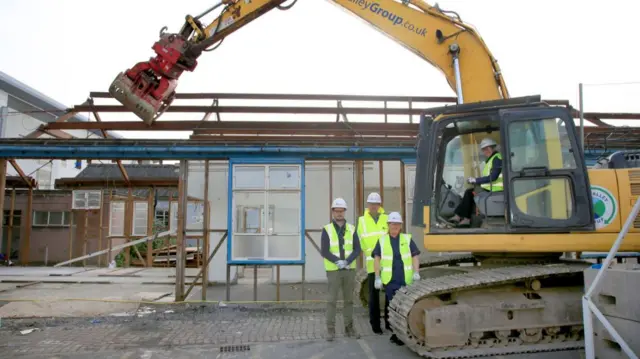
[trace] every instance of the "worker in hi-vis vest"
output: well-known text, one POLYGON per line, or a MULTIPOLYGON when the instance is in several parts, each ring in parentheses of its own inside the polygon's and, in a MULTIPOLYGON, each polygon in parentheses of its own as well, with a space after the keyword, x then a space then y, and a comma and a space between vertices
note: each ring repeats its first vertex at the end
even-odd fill
MULTIPOLYGON (((482 177, 476 178, 471 177, 467 179, 467 183, 480 185, 481 190, 492 192, 503 192, 502 158, 501 154, 497 150, 497 143, 492 139, 488 137, 482 140, 480 144, 480 149, 486 158, 486 162, 482 172, 482 177)), ((448 220, 459 225, 466 225, 470 224, 470 219, 475 210, 474 191, 476 190, 472 187, 465 190, 461 203, 454 211, 455 215, 448 220)))
POLYGON ((321 236, 321 251, 324 261, 328 282, 328 290, 329 294, 326 317, 326 322, 328 335, 326 340, 331 341, 335 338, 335 328, 336 306, 338 298, 338 292, 342 289, 343 301, 343 315, 346 335, 358 339, 360 335, 354 330, 353 315, 353 293, 355 284, 356 266, 356 259, 361 253, 360 241, 355 230, 355 226, 347 222, 345 218, 347 207, 346 200, 337 197, 332 204, 332 222, 324 226, 321 236))
MULTIPOLYGON (((376 288, 380 289, 384 287, 385 293, 385 319, 388 323, 388 307, 397 290, 404 286, 407 286, 420 279, 419 268, 419 250, 409 234, 401 232, 403 221, 401 215, 397 212, 391 212, 388 217, 389 232, 381 237, 375 247, 372 253, 374 260, 375 280, 374 284, 376 288)), ((394 333, 389 340, 398 345, 404 344, 394 333)))
MULTIPOLYGON (((381 328, 379 290, 374 287, 375 278, 374 265, 374 259, 371 254, 380 237, 388 232, 387 215, 382 207, 382 200, 380 194, 373 192, 368 195, 367 200, 368 207, 365 211, 363 216, 360 216, 356 224, 356 230, 361 243, 362 251, 364 255, 368 277, 368 287, 369 299, 368 303, 369 311, 369 320, 373 332, 377 334, 384 334, 381 328)), ((386 321, 385 328, 390 329, 388 321, 386 321)))

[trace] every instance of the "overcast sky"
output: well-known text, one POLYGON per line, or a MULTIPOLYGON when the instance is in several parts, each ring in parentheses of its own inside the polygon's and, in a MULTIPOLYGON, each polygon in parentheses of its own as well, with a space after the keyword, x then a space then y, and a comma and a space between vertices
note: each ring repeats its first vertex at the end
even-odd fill
MULTIPOLYGON (((350 14, 326 0, 300 0, 290 11, 274 10, 228 37, 217 51, 202 54, 196 72, 183 74, 178 92, 309 93, 321 93, 434 96, 454 96, 440 71, 350 14)), ((107 91, 112 80, 119 72, 153 56, 151 48, 161 27, 168 26, 170 31, 180 30, 186 14, 196 15, 214 3, 210 0, 179 1, 175 0, 115 0, 105 1, 59 0, 1 0, 0 5, 0 70, 68 106, 82 103, 92 91, 107 91)), ((539 93, 546 99, 566 99, 578 107, 578 84, 640 82, 637 18, 640 4, 635 0, 588 1, 550 0, 527 1, 489 0, 449 0, 437 2, 442 8, 458 12, 464 21, 475 26, 499 62, 512 97, 539 93)), ((640 84, 585 87, 585 111, 611 112, 615 111, 640 112, 640 84)), ((165 119, 200 119, 201 115, 166 115, 165 119)), ((150 137, 154 135, 127 132, 122 134, 129 137, 150 137)), ((186 133, 163 133, 161 137, 187 137, 186 133)), ((129 114, 119 117, 103 115, 105 119, 136 119, 129 114)), ((249 105, 287 105, 283 103, 249 102, 249 105)), ((252 119, 273 118, 273 116, 250 115, 252 119)), ((239 116, 224 115, 223 119, 235 119, 239 116)), ((227 101, 221 105, 236 105, 240 103, 227 101)))

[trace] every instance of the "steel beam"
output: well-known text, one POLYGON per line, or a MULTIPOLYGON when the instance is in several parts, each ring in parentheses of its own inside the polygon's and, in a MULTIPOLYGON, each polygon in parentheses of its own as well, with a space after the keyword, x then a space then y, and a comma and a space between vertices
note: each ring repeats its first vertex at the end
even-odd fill
POLYGON ((62 139, 70 139, 74 137, 67 133, 60 130, 50 129, 47 128, 48 124, 41 124, 37 129, 30 133, 24 136, 23 138, 38 138, 45 134, 49 135, 55 138, 62 139))
POLYGON ((244 145, 223 145, 204 141, 174 140, 170 141, 162 140, 129 140, 111 139, 89 140, 76 139, 63 141, 42 139, 38 140, 12 140, 2 139, 0 143, 0 158, 33 159, 124 159, 132 160, 149 159, 179 160, 184 159, 226 159, 233 156, 253 156, 257 154, 279 157, 301 156, 312 159, 396 159, 411 158, 415 157, 415 149, 411 147, 385 146, 318 146, 314 144, 302 144, 286 146, 244 145))
POLYGON ((33 177, 28 177, 23 171, 15 159, 10 159, 9 162, 18 174, 29 188, 32 188, 36 186, 35 179, 31 178, 33 177))
MULTIPOLYGON (((125 169, 120 159, 119 158, 116 162, 126 183, 130 185, 130 180, 126 170, 125 169)), ((95 109, 92 111, 96 119, 96 122, 101 123, 102 121, 100 115, 95 109)), ((102 129, 100 130, 103 136, 103 138, 108 138, 108 135, 106 130, 102 129)), ((92 97, 87 100, 91 106, 94 106, 94 102, 92 97)))
POLYGON ((104 122, 60 123, 50 123, 47 128, 64 130, 75 129, 97 129, 129 131, 187 131, 194 130, 199 134, 213 133, 218 134, 234 134, 261 133, 284 134, 288 133, 301 134, 305 133, 312 134, 329 134, 346 133, 350 134, 354 132, 362 133, 385 134, 402 133, 408 135, 415 135, 418 130, 418 124, 397 123, 351 122, 347 128, 342 122, 287 122, 263 121, 158 121, 150 126, 141 121, 110 121, 104 122))
POLYGON ((377 146, 383 145, 392 146, 406 146, 413 147, 416 143, 416 137, 387 137, 369 136, 365 137, 353 136, 259 136, 224 136, 202 135, 191 135, 190 139, 196 141, 207 141, 219 144, 234 144, 239 145, 246 144, 283 145, 281 144, 294 145, 302 143, 309 145, 312 144, 319 146, 335 145, 342 146, 368 146, 366 145, 377 146))
MULTIPOLYGON (((239 135, 286 135, 290 134, 301 135, 346 135, 350 136, 357 135, 390 135, 415 137, 419 128, 419 124, 403 123, 359 122, 350 122, 346 127, 344 122, 287 122, 265 121, 158 121, 150 126, 141 121, 111 121, 107 122, 64 122, 47 124, 46 131, 78 129, 92 130, 143 131, 194 131, 193 135, 223 134, 228 135, 234 134, 239 135)), ((585 127, 585 136, 592 133, 607 133, 620 132, 640 134, 640 127, 585 127)), ((624 114, 617 114, 618 119, 623 119, 624 114)), ((634 119, 630 114, 626 114, 629 120, 634 119)))
MULTIPOLYGON (((584 114, 585 120, 589 121, 604 120, 640 120, 640 113, 633 113, 611 112, 585 112, 584 114)), ((575 118, 579 118, 579 113, 574 111, 573 116, 575 118)))
MULTIPOLYGON (((164 112, 169 113, 241 113, 248 114, 252 113, 273 114, 355 114, 382 115, 419 115, 423 113, 425 109, 416 108, 412 109, 402 108, 382 108, 360 107, 345 107, 341 108, 333 107, 313 107, 291 106, 208 106, 186 105, 172 105, 164 112)), ((72 110, 77 112, 90 111, 107 112, 111 113, 118 112, 130 112, 126 107, 118 105, 98 105, 94 106, 84 105, 77 105, 72 110)))
MULTIPOLYGON (((419 115, 424 113, 426 109, 422 108, 390 108, 354 107, 327 107, 279 106, 209 106, 187 105, 172 105, 164 112, 169 113, 238 113, 249 114, 253 113, 272 114, 320 114, 335 115, 340 114, 367 115, 419 115)), ((126 107, 118 105, 75 105, 72 110, 76 112, 93 111, 114 113, 123 112, 130 112, 126 107)), ((602 119, 640 119, 640 113, 626 113, 584 112, 585 119, 593 118, 602 119)), ((572 111, 573 118, 579 118, 579 113, 576 111, 572 111)))
POLYGON ((141 188, 153 186, 158 187, 178 187, 178 179, 167 178, 141 179, 130 179, 128 182, 123 179, 114 179, 104 178, 98 179, 70 178, 55 179, 55 188, 79 188, 83 187, 88 188, 95 188, 99 187, 104 188, 123 188, 128 187, 137 188, 141 188))
MULTIPOLYGON (((255 100, 296 100, 319 101, 335 101, 339 100, 343 101, 390 102, 419 102, 442 103, 456 103, 456 97, 440 96, 389 96, 367 95, 322 94, 278 94, 224 93, 176 93, 175 100, 186 99, 232 99, 255 100)), ((89 97, 96 98, 113 98, 113 96, 107 92, 91 92, 89 97)), ((564 103, 568 104, 568 101, 560 100, 560 102, 564 103)), ((548 100, 554 102, 559 102, 558 100, 548 100)))
MULTIPOLYGON (((68 109, 67 111, 56 119, 56 122, 65 122, 70 119, 76 115, 78 111, 76 111, 72 109, 68 109)), ((37 138, 41 136, 41 135, 45 133, 42 129, 45 127, 41 126, 39 128, 35 130, 24 136, 26 138, 37 138)), ((88 104, 89 104, 89 99, 82 104, 78 106, 84 106, 88 104)))
POLYGON ((126 170, 123 165, 121 161, 121 160, 117 159, 117 164, 123 177, 125 183, 129 184, 130 186, 131 182, 131 181, 126 170))
MULTIPOLYGON (((175 98, 176 100, 185 99, 219 99, 258 100, 290 100, 294 101, 298 100, 311 101, 352 101, 375 102, 405 102, 412 103, 416 102, 435 103, 456 103, 458 98, 450 96, 407 96, 369 95, 322 94, 270 94, 248 93, 177 93, 175 98)), ((559 106, 570 106, 569 100, 559 100, 549 99, 544 101, 550 105, 559 106)), ((94 98, 113 98, 113 96, 107 92, 91 92, 90 96, 94 98)))

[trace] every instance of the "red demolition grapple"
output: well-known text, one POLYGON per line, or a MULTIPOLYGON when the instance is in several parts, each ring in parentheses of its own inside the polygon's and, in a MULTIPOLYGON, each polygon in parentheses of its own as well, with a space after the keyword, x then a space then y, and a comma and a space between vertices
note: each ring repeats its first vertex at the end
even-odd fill
POLYGON ((140 118, 148 125, 152 124, 170 105, 175 95, 175 90, 180 76, 185 70, 193 71, 197 64, 196 57, 186 55, 190 45, 184 38, 177 34, 168 34, 162 33, 160 39, 152 47, 157 56, 149 61, 138 63, 132 68, 120 73, 111 84, 109 92, 112 96, 140 118))

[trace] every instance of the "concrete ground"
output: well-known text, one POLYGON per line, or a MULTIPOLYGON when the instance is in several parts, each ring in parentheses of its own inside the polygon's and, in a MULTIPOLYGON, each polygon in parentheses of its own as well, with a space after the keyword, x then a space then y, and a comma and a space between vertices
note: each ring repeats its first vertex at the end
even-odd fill
MULTIPOLYGON (((0 318, 25 317, 74 317, 133 313, 140 307, 140 302, 169 303, 175 301, 175 268, 122 268, 118 269, 96 268, 82 268, 10 267, 0 269, 0 302, 7 303, 0 308, 0 318)), ((326 284, 281 284, 279 289, 268 281, 272 270, 263 268, 258 271, 257 301, 298 301, 303 299, 307 301, 322 300, 326 299, 326 284)), ((236 284, 230 285, 230 303, 254 302, 254 279, 252 269, 236 284)), ((226 287, 223 283, 208 286, 206 300, 213 303, 226 300, 226 287)), ((186 301, 202 301, 202 287, 198 284, 191 290, 186 301)), ((185 292, 198 273, 199 269, 187 268, 185 282, 185 292)))
MULTIPOLYGON (((306 341, 271 343, 258 343, 250 345, 248 351, 230 352, 221 352, 217 346, 203 345, 181 346, 169 348, 141 348, 117 350, 106 352, 73 354, 41 355, 34 354, 19 357, 26 359, 82 359, 86 358, 101 359, 195 359, 297 359, 301 358, 316 359, 356 358, 373 359, 382 359, 392 357, 396 359, 417 359, 418 357, 408 349, 395 347, 375 338, 366 337, 359 340, 337 340, 330 344, 323 341, 306 341)), ((517 356, 502 356, 493 358, 510 359, 582 359, 586 358, 584 351, 563 351, 543 354, 525 354, 517 356)))
MULTIPOLYGON (((46 268, 21 270, 15 267, 0 269, 0 357, 23 358, 93 358, 144 359, 167 358, 250 358, 268 359, 293 358, 329 359, 354 357, 372 359, 391 357, 399 359, 419 357, 404 347, 398 347, 388 342, 389 333, 378 337, 369 328, 367 312, 355 302, 355 328, 364 336, 358 341, 342 337, 342 315, 337 318, 338 338, 332 343, 325 342, 325 305, 314 301, 326 299, 326 284, 282 284, 279 291, 280 300, 293 302, 284 304, 249 303, 254 299, 253 271, 248 271, 238 284, 231 286, 231 302, 223 302, 227 291, 224 285, 210 286, 207 291, 208 304, 173 304, 174 279, 172 269, 144 270, 137 268, 120 270, 69 268, 46 268), (241 351, 221 352, 221 348, 235 348, 241 351), (91 299, 95 301, 81 301, 68 299, 91 299), (303 291, 306 302, 300 302, 303 291)), ((257 301, 276 301, 277 287, 267 282, 271 270, 260 270, 258 276, 257 301)), ((510 359, 555 359, 584 357, 582 350, 562 352, 501 356, 510 359)), ((201 300, 200 287, 195 287, 187 300, 201 300)))
MULTIPOLYGON (((19 358, 146 358, 259 358, 263 359, 298 358, 328 359, 356 357, 374 359, 392 356, 397 359, 419 358, 405 347, 398 347, 388 341, 389 333, 379 336, 371 332, 366 311, 362 307, 355 308, 354 319, 355 328, 363 337, 359 340, 344 338, 342 314, 338 314, 336 319, 337 339, 331 343, 325 341, 325 314, 324 305, 193 305, 143 305, 134 315, 117 317, 109 316, 103 317, 11 319, 3 319, 0 331, 0 351, 2 357, 19 358), (228 353, 225 349, 237 349, 228 353)), ((546 359, 581 358, 581 351, 566 351, 561 352, 498 356, 505 359, 546 359)))

